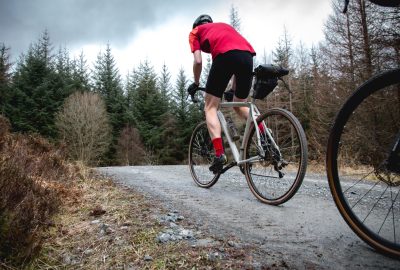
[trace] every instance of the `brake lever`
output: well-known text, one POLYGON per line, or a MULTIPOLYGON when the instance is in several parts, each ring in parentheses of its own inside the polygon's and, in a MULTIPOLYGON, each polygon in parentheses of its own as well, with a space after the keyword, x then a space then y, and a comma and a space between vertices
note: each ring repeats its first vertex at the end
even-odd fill
POLYGON ((192 102, 194 103, 198 103, 198 99, 196 98, 194 94, 192 94, 191 97, 192 102))
POLYGON ((190 97, 189 96, 191 97, 191 101, 194 103, 198 103, 198 100, 196 98, 194 93, 192 94, 190 94, 188 93, 186 100, 190 97))

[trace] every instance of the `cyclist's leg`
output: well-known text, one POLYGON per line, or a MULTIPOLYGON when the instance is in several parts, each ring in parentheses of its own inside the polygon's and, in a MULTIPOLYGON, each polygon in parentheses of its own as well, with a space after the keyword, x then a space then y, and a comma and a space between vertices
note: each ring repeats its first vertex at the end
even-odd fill
POLYGON ((218 107, 220 102, 220 98, 207 93, 206 92, 205 101, 205 111, 207 127, 211 138, 215 153, 215 157, 213 162, 209 168, 209 170, 216 174, 222 170, 223 166, 227 161, 225 154, 225 150, 224 150, 222 137, 221 130, 221 126, 217 114, 218 107))
MULTIPOLYGON (((243 119, 247 119, 249 114, 249 108, 247 107, 234 107, 235 112, 243 119)), ((234 95, 233 101, 236 102, 246 102, 247 100, 247 98, 239 98, 235 96, 234 95)))
POLYGON ((221 99, 217 97, 207 93, 205 95, 205 108, 204 108, 206 119, 207 126, 212 140, 216 138, 220 138, 221 136, 221 128, 220 123, 218 119, 217 112, 220 102, 221 99))
POLYGON ((232 75, 232 71, 229 64, 229 61, 231 57, 229 53, 220 55, 215 58, 211 67, 206 86, 205 107, 205 112, 207 125, 214 148, 216 154, 213 163, 209 169, 215 174, 222 170, 223 164, 225 164, 227 160, 224 151, 220 123, 217 114, 218 108, 224 91, 232 75))
MULTIPOLYGON (((253 74, 252 76, 253 64, 253 56, 249 52, 241 51, 237 51, 234 55, 235 64, 234 71, 234 84, 233 82, 235 92, 234 101, 239 102, 246 102, 248 97, 252 82, 253 74)), ((249 112, 249 107, 234 107, 235 112, 243 119, 247 119, 249 112)))

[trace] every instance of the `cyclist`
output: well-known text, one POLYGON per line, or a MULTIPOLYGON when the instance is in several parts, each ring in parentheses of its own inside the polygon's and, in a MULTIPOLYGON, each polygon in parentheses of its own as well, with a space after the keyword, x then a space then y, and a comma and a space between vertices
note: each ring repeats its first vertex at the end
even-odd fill
MULTIPOLYGON (((187 89, 189 93, 194 93, 199 86, 199 82, 202 69, 202 56, 201 52, 210 53, 213 61, 205 88, 205 108, 204 108, 208 130, 215 150, 215 157, 210 169, 214 174, 219 172, 227 161, 224 151, 221 135, 221 127, 217 116, 217 112, 222 96, 229 81, 233 75, 234 81, 234 101, 238 102, 242 102, 246 101, 252 84, 253 58, 256 53, 248 41, 243 37, 230 25, 223 23, 214 23, 212 19, 209 15, 204 14, 199 16, 194 22, 192 30, 189 35, 189 41, 191 50, 194 56, 193 69, 194 77, 194 81, 187 89)), ((235 111, 243 118, 247 118, 248 112, 248 107, 234 107, 235 111)))

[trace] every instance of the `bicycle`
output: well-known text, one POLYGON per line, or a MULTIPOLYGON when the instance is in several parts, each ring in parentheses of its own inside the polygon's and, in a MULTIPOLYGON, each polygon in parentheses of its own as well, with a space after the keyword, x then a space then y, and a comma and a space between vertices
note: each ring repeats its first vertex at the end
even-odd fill
MULTIPOLYGON (((326 160, 326 167, 330 189, 337 208, 351 229, 364 241, 377 250, 392 257, 400 258, 400 118, 400 68, 396 68, 381 73, 371 78, 357 88, 344 104, 338 113, 331 129, 327 147, 326 160)), ((395 1, 382 1, 393 6, 395 1)), ((374 4, 380 1, 374 0, 374 4)), ((400 1, 396 1, 398 6, 400 1)))
MULTIPOLYGON (((226 100, 222 102, 217 113, 222 129, 222 137, 225 145, 228 144, 233 156, 233 161, 225 166, 220 173, 213 174, 209 169, 215 154, 205 120, 198 124, 192 134, 189 146, 189 165, 192 177, 197 185, 204 188, 209 188, 214 185, 222 174, 233 167, 238 166, 245 176, 250 189, 257 199, 266 204, 277 205, 284 203, 294 196, 301 184, 305 175, 307 164, 307 143, 304 131, 300 123, 292 113, 282 108, 273 108, 262 115, 254 102, 258 99, 263 99, 276 87, 278 79, 283 81, 282 77, 288 74, 288 70, 272 65, 261 65, 254 70, 255 83, 252 88, 253 94, 249 102, 231 102, 226 100), (248 107, 250 112, 246 122, 244 132, 238 149, 235 141, 229 131, 229 126, 221 109, 233 107, 248 107), (259 124, 263 126, 264 132, 260 132, 259 124)), ((194 96, 195 92, 191 94, 193 102, 197 102, 194 96)), ((204 87, 197 89, 204 91, 204 87)))

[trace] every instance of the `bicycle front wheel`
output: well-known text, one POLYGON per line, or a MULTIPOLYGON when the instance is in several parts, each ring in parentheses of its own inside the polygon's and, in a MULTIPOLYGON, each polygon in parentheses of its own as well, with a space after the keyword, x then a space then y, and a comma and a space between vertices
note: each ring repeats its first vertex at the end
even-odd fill
POLYGON ((329 137, 326 162, 328 179, 333 198, 341 214, 349 226, 360 238, 380 252, 399 258, 400 253, 400 178, 398 164, 397 171, 388 169, 387 165, 388 157, 394 144, 398 139, 400 128, 400 68, 383 73, 372 78, 359 87, 343 106, 336 118, 329 137))
MULTIPOLYGON (((304 131, 300 123, 294 115, 285 109, 272 109, 256 119, 258 124, 263 122, 268 129, 278 147, 268 146, 264 148, 265 152, 264 157, 260 151, 257 141, 256 129, 254 125, 250 128, 249 135, 246 140, 244 152, 245 159, 254 159, 244 164, 244 170, 247 181, 251 191, 261 202, 274 205, 282 204, 292 198, 300 187, 306 172, 307 162, 307 143, 304 131)), ((269 142, 266 133, 261 133, 262 141, 269 142)))
POLYGON ((214 185, 218 180, 221 174, 213 174, 209 169, 213 161, 215 155, 213 145, 207 127, 206 122, 201 122, 194 130, 191 137, 189 147, 189 165, 191 174, 193 179, 197 185, 204 188, 208 188, 214 185))

